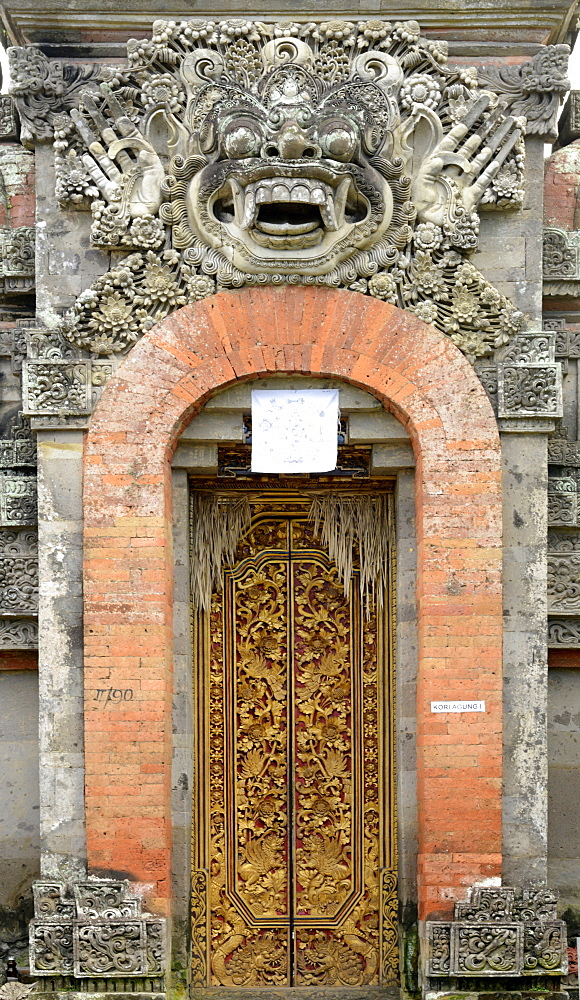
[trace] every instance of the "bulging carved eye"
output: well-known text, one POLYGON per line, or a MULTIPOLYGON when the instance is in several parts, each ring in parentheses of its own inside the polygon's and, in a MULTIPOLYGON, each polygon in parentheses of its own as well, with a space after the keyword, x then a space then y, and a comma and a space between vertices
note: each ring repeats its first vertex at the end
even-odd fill
POLYGON ((223 138, 223 146, 225 154, 228 158, 237 159, 259 156, 263 138, 259 129, 252 122, 239 121, 231 123, 223 138))
POLYGON ((324 155, 336 160, 346 162, 352 160, 358 147, 358 132, 350 123, 338 120, 326 122, 318 131, 318 140, 324 155))

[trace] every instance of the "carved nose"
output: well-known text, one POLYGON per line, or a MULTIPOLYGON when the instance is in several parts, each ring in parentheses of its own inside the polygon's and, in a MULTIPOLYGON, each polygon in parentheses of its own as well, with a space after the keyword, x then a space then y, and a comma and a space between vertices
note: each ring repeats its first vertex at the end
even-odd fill
POLYGON ((321 155, 320 147, 311 141, 305 132, 296 123, 285 127, 278 135, 274 141, 267 143, 264 149, 266 156, 274 157, 278 156, 286 159, 315 158, 321 155))

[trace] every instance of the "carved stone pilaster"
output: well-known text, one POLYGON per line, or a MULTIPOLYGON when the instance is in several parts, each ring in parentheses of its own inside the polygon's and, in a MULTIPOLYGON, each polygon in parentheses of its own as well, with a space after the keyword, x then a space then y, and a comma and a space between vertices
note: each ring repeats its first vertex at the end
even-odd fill
POLYGON ((526 117, 526 130, 528 134, 535 134, 554 139, 557 137, 556 117, 562 97, 570 89, 570 82, 567 76, 568 61, 570 50, 569 45, 559 44, 543 48, 530 60, 518 66, 486 67, 480 69, 478 74, 480 82, 492 88, 507 105, 511 114, 526 117))
POLYGON ((557 894, 549 889, 518 890, 511 887, 495 888, 473 888, 468 901, 456 903, 453 921, 427 921, 427 947, 426 976, 432 979, 455 979, 460 990, 462 978, 482 977, 492 979, 505 977, 560 976, 567 973, 567 940, 566 923, 558 920, 556 914, 557 894))
POLYGON ((130 894, 130 884, 126 881, 90 879, 70 884, 57 881, 39 881, 33 886, 35 915, 30 925, 30 953, 31 973, 36 976, 68 975, 78 980, 141 977, 160 977, 164 974, 166 961, 165 920, 142 912, 142 898, 130 894))

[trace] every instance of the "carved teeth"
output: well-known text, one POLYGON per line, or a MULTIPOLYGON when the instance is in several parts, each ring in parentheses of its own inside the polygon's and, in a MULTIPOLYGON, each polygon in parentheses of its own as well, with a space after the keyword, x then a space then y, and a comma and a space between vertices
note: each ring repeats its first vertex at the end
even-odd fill
MULTIPOLYGON (((351 181, 350 177, 345 177, 336 189, 322 180, 307 178, 290 178, 277 176, 264 178, 251 183, 244 187, 235 177, 230 177, 236 224, 240 229, 247 229, 256 225, 260 206, 273 203, 314 205, 319 208, 323 224, 326 230, 337 231, 339 227, 339 220, 344 220, 344 214, 351 181)), ((297 235, 304 226, 298 224, 293 228, 297 235)), ((267 231, 274 231, 276 224, 270 223, 267 227, 267 231)), ((284 223, 284 228, 287 233, 290 223, 284 223)))

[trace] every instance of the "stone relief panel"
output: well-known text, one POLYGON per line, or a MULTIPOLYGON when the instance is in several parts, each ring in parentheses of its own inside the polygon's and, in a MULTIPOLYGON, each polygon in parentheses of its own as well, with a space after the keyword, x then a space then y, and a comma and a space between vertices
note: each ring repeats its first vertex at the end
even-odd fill
POLYGON ((510 887, 471 889, 469 901, 456 903, 453 921, 443 922, 427 921, 428 941, 427 976, 432 978, 463 977, 506 977, 540 975, 564 975, 567 971, 567 937, 566 924, 556 919, 557 893, 547 889, 518 890, 510 887))
POLYGON ((448 66, 445 43, 422 38, 417 23, 381 21, 268 24, 244 20, 155 22, 152 39, 129 42, 127 67, 69 67, 54 63, 37 50, 11 49, 14 96, 26 128, 40 140, 54 138, 58 196, 64 207, 92 210, 92 243, 127 255, 80 296, 61 329, 69 341, 94 354, 108 356, 127 350, 152 324, 174 309, 225 288, 268 283, 303 283, 347 287, 409 309, 444 332, 471 358, 489 356, 523 328, 523 317, 480 275, 468 258, 478 245, 479 209, 519 207, 522 199, 524 112, 534 132, 544 131, 561 94, 566 90, 566 45, 547 48, 522 66, 477 74, 473 68, 448 66))
POLYGON ((91 979, 138 976, 159 977, 164 974, 166 961, 165 920, 142 912, 142 898, 130 894, 128 881, 91 879, 71 884, 55 881, 38 881, 33 885, 35 916, 30 925, 30 973, 37 976, 70 975, 78 979, 91 979))

